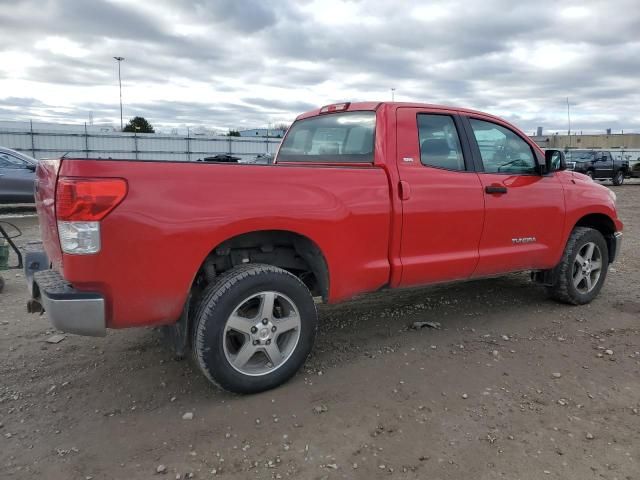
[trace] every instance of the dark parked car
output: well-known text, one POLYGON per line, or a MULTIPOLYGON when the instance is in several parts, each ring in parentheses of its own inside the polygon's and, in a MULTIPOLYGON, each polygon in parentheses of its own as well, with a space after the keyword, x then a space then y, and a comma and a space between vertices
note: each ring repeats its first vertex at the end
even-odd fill
POLYGON ((626 177, 631 175, 628 161, 615 159, 609 151, 583 150, 570 150, 565 154, 567 168, 586 175, 594 179, 611 179, 614 185, 621 185, 626 177))
POLYGON ((37 160, 21 153, 7 148, 0 147, 0 203, 34 203, 34 191, 35 169, 37 164, 37 160))
POLYGON ((269 153, 265 153, 267 154, 260 154, 256 155, 256 157, 248 162, 246 163, 261 164, 272 164, 274 159, 273 155, 269 153))
POLYGON ((240 157, 236 157, 228 154, 217 154, 217 155, 206 157, 203 160, 206 162, 231 163, 238 163, 240 159, 240 157))

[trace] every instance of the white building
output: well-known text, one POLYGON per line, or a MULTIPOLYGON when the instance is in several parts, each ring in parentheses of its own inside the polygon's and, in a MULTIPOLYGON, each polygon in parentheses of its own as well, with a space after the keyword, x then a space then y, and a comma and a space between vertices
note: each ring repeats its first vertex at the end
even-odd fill
POLYGON ((240 136, 245 137, 261 137, 280 138, 284 137, 286 130, 282 129, 278 129, 256 128, 258 129, 243 130, 239 130, 240 136))

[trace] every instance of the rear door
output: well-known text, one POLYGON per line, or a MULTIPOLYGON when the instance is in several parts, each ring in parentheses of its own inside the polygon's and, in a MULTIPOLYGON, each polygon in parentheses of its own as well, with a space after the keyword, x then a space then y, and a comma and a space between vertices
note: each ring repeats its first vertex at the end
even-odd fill
POLYGON ((469 278, 474 270, 478 261, 478 249, 484 217, 484 200, 480 181, 472 166, 470 150, 464 136, 460 119, 454 111, 401 107, 397 111, 397 162, 401 184, 402 210, 403 214, 402 225, 401 255, 402 269, 401 286, 407 286, 469 278))
POLYGON ((35 175, 33 170, 29 168, 30 164, 19 158, 8 153, 0 152, 0 201, 19 203, 30 203, 34 201, 34 181, 35 175))
POLYGON ((523 134, 512 129, 508 124, 492 119, 480 117, 464 117, 464 123, 474 154, 485 202, 485 220, 479 250, 479 262, 473 276, 484 276, 522 270, 548 268, 554 266, 558 250, 562 249, 562 233, 564 229, 564 198, 562 186, 554 174, 540 175, 536 172, 536 163, 545 161, 523 134))

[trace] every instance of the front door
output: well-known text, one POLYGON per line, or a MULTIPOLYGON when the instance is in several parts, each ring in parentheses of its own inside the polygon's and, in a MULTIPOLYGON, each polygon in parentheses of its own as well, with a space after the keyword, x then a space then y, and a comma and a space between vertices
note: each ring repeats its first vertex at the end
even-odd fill
POLYGON ((557 260, 556 256, 561 247, 565 216, 563 188, 555 174, 541 175, 537 173, 536 165, 542 158, 537 159, 536 151, 524 137, 502 124, 483 118, 464 118, 465 125, 479 169, 478 175, 482 184, 485 206, 485 221, 479 249, 479 261, 473 277, 478 277, 523 270, 551 268, 557 260))
POLYGON ((595 178, 613 178, 613 160, 609 152, 596 152, 595 155, 594 165, 595 169, 595 178))
POLYGON ((402 271, 401 286, 409 286, 469 278, 474 270, 478 261, 478 248, 483 225, 484 209, 484 197, 479 178, 471 166, 471 153, 464 137, 460 119, 455 113, 444 110, 431 111, 424 109, 407 107, 397 109, 397 162, 401 184, 402 210, 403 214, 401 250, 402 271))

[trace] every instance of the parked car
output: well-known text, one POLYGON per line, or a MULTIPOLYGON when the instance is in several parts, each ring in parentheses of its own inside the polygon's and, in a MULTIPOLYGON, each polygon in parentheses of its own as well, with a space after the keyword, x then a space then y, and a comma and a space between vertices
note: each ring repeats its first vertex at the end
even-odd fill
POLYGON ((41 161, 38 166, 36 199, 44 251, 26 254, 26 276, 33 299, 29 305, 36 312, 42 304, 55 328, 82 335, 104 335, 107 329, 161 325, 171 332, 176 351, 182 355, 190 348, 201 371, 212 382, 232 392, 258 392, 278 386, 294 375, 311 351, 318 322, 316 300, 335 304, 367 292, 495 276, 528 270, 553 298, 569 304, 587 304, 597 296, 620 249, 623 225, 616 212, 616 193, 580 174, 566 170, 562 151, 542 151, 527 135, 498 117, 470 110, 413 103, 366 102, 331 105, 300 115, 285 137, 273 165, 245 165, 198 162, 164 162, 67 159, 41 161))
POLYGON ((565 155, 568 169, 584 174, 594 179, 601 179, 612 180, 613 184, 618 186, 623 184, 625 177, 631 176, 631 170, 628 161, 614 158, 610 151, 590 150, 569 150, 565 155))
POLYGON ((242 159, 239 157, 234 156, 227 154, 217 154, 217 155, 206 157, 203 160, 206 162, 231 163, 237 163, 242 159))
POLYGON ((266 154, 260 154, 256 155, 256 157, 248 162, 246 163, 263 164, 269 164, 273 163, 274 157, 273 155, 269 153, 264 153, 266 154))
POLYGON ((629 163, 630 169, 630 174, 631 178, 640 178, 640 156, 638 156, 635 160, 631 160, 629 163))
POLYGON ((11 149, 0 147, 0 203, 34 203, 34 189, 35 171, 37 163, 36 159, 11 149))

